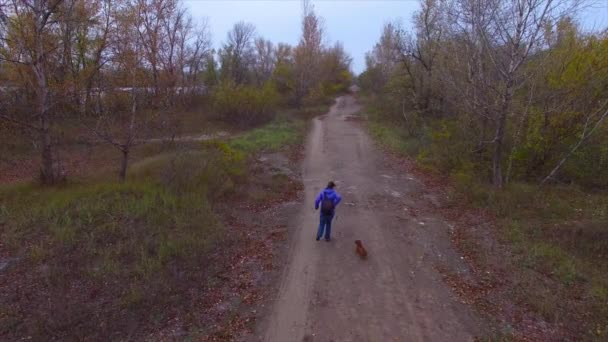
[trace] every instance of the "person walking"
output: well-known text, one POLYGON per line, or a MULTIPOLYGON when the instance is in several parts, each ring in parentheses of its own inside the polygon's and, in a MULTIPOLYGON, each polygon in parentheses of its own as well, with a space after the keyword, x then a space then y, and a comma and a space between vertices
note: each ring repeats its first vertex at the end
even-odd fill
POLYGON ((335 186, 335 182, 330 181, 325 189, 319 193, 315 201, 315 210, 321 209, 320 212, 320 222, 317 233, 316 240, 319 241, 324 233, 325 241, 331 241, 331 222, 335 215, 335 209, 342 199, 340 195, 334 190, 335 186))

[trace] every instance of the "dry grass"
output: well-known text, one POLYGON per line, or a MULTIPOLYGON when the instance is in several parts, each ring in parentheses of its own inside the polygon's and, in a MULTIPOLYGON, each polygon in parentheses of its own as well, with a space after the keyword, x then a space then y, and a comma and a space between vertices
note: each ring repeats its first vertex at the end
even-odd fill
POLYGON ((212 277, 223 265, 225 247, 234 243, 234 236, 225 233, 216 209, 235 210, 231 204, 244 200, 260 204, 280 200, 298 190, 297 185, 288 177, 256 174, 249 164, 257 158, 245 158, 263 151, 276 151, 302 143, 306 126, 303 121, 284 118, 267 126, 256 129, 229 141, 141 145, 135 150, 126 183, 121 184, 114 181, 114 166, 106 159, 96 168, 84 169, 82 176, 61 187, 45 188, 27 182, 0 187, 0 257, 8 256, 20 260, 1 275, 7 281, 0 283, 0 339, 15 340, 28 335, 35 339, 88 339, 105 340, 141 337, 172 317, 180 316, 186 320, 185 324, 199 324, 201 304, 205 289, 213 288, 212 277), (238 192, 246 186, 250 191, 244 199, 238 192))
POLYGON ((124 339, 127 326, 148 326, 168 313, 193 309, 188 289, 206 279, 208 253, 223 243, 222 228, 208 199, 226 195, 231 189, 227 182, 237 183, 240 176, 232 172, 232 161, 213 151, 201 151, 177 157, 164 155, 135 166, 126 183, 122 184, 107 182, 87 184, 70 184, 57 188, 41 188, 35 185, 6 186, 0 191, 3 252, 19 259, 18 267, 5 276, 12 280, 2 285, 2 293, 13 294, 1 296, 1 306, 8 308, 10 315, 0 317, 0 335, 10 339, 29 335, 36 339, 111 338, 110 331, 115 332, 124 339), (170 303, 174 307, 168 312, 164 307, 170 303))

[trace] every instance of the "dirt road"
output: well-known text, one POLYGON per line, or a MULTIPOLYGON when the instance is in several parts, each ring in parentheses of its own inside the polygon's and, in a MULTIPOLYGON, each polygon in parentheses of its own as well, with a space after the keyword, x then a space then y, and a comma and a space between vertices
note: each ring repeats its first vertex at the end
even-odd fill
POLYGON ((466 272, 466 267, 451 245, 449 238, 449 225, 443 222, 428 209, 432 199, 425 198, 423 186, 412 175, 401 174, 390 167, 381 151, 377 149, 355 117, 360 108, 352 96, 340 97, 327 115, 315 119, 307 145, 303 171, 305 198, 301 211, 291 228, 296 230, 290 246, 289 259, 273 307, 263 326, 259 339, 273 342, 310 341, 470 341, 482 331, 482 324, 469 307, 461 303, 452 291, 442 280, 436 267, 448 267, 455 272, 466 272), (334 180, 343 198, 333 225, 331 242, 315 241, 319 213, 313 210, 314 197, 329 180, 334 180), (366 261, 359 260, 354 251, 356 238, 362 240, 370 255, 366 261))

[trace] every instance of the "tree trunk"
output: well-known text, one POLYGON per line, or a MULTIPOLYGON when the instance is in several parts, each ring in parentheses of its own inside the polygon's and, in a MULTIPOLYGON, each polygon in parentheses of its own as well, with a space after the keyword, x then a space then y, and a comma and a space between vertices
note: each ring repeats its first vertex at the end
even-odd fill
POLYGON ((41 126, 40 135, 42 151, 42 163, 41 168, 40 179, 43 184, 53 184, 57 182, 59 178, 54 166, 55 163, 53 154, 54 154, 51 134, 50 127, 50 123, 47 114, 41 114, 41 126))
POLYGON ((506 121, 512 98, 513 90, 513 82, 511 77, 507 82, 498 119, 496 125, 496 132, 494 142, 493 169, 493 183, 495 187, 502 188, 503 184, 502 163, 504 146, 504 140, 506 121))
POLYGON ((493 183, 496 188, 501 188, 503 184, 502 169, 502 157, 503 147, 504 129, 504 125, 506 121, 505 114, 501 114, 499 121, 497 124, 496 133, 494 141, 493 169, 493 183))
MULTIPOLYGON (((51 120, 48 105, 48 88, 43 61, 38 57, 33 67, 34 74, 37 82, 38 109, 38 113, 41 125, 40 130, 40 134, 42 153, 42 161, 40 179, 43 184, 56 184, 60 179, 58 169, 55 165, 54 149, 51 132, 51 120)), ((36 47, 38 56, 44 55, 44 48, 42 42, 42 37, 37 37, 36 47)))
POLYGON ((531 89, 529 96, 529 100, 527 106, 524 111, 518 124, 515 132, 512 146, 509 155, 507 169, 507 173, 505 177, 505 184, 509 184, 511 177, 514 159, 514 154, 516 149, 520 142, 521 138, 522 132, 526 123, 529 111, 532 104, 533 93, 531 89))
POLYGON ((481 119, 481 124, 480 131, 477 144, 475 151, 478 153, 480 153, 485 150, 486 140, 486 135, 488 124, 488 117, 486 116, 482 116, 481 119))
POLYGON ((131 117, 128 130, 128 136, 125 143, 121 145, 121 150, 123 154, 119 176, 119 181, 124 182, 125 181, 128 164, 128 159, 130 150, 133 145, 136 133, 135 132, 135 116, 137 112, 137 94, 134 87, 132 89, 132 98, 131 117))
POLYGON ((126 174, 128 165, 129 149, 128 147, 123 147, 121 151, 123 155, 122 158, 121 166, 119 174, 119 181, 124 182, 126 178, 126 174))

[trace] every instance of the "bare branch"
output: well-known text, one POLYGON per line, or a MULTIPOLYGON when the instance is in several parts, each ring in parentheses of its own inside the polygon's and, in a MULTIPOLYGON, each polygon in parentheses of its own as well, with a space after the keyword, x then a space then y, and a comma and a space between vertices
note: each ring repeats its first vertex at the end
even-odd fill
POLYGON ((583 131, 579 140, 542 181, 541 184, 542 186, 552 179, 562 166, 572 154, 577 151, 580 146, 586 141, 603 122, 608 116, 608 109, 604 109, 608 103, 607 100, 597 111, 593 113, 588 116, 584 126, 583 131), (600 116, 593 125, 593 127, 588 132, 589 125, 593 117, 601 113, 600 116), (603 114, 602 110, 604 110, 603 114))
POLYGON ((14 124, 36 131, 40 131, 42 129, 41 128, 35 125, 31 124, 27 122, 16 119, 4 114, 0 114, 0 120, 3 120, 11 123, 14 124))

